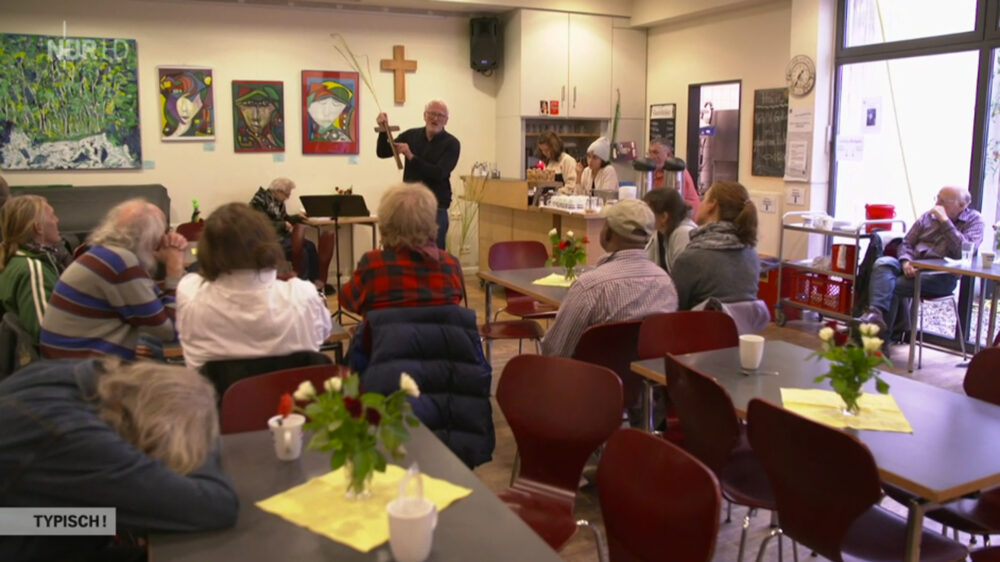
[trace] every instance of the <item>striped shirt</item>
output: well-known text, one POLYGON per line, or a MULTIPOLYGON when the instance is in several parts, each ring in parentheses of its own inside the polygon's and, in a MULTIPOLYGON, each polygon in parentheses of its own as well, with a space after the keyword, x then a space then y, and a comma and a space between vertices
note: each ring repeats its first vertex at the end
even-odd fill
POLYGON ((174 292, 178 279, 167 279, 167 293, 162 292, 152 280, 134 253, 121 247, 95 246, 66 268, 56 285, 49 303, 49 308, 42 323, 41 352, 47 358, 59 358, 113 355, 129 360, 134 359, 136 344, 140 330, 167 342, 176 339, 174 324, 174 292))
POLYGON ((961 257, 962 242, 972 242, 976 248, 983 241, 985 227, 980 214, 972 208, 967 207, 954 220, 943 223, 939 222, 933 212, 929 211, 920 216, 905 236, 898 252, 899 261, 948 257, 955 259, 961 257))
POLYGON ((554 322, 542 340, 542 353, 546 355, 571 357, 582 334, 590 326, 602 323, 640 319, 652 314, 677 311, 678 299, 672 280, 664 270, 649 260, 644 249, 630 249, 617 251, 602 258, 595 269, 583 273, 570 288, 558 311, 554 322))

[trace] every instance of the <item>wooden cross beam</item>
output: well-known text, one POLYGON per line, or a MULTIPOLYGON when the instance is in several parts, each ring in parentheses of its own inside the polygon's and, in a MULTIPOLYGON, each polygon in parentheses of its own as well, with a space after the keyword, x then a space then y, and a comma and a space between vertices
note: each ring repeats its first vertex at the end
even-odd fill
POLYGON ((413 60, 405 60, 404 45, 393 45, 393 59, 382 59, 380 62, 382 71, 388 70, 394 72, 394 99, 395 103, 405 103, 406 99, 405 84, 405 72, 415 72, 417 69, 417 61, 413 60))
POLYGON ((396 147, 392 132, 400 130, 398 126, 389 126, 388 122, 383 126, 375 127, 375 132, 380 133, 385 132, 387 135, 389 144, 398 169, 403 169, 403 164, 401 160, 400 155, 396 147))

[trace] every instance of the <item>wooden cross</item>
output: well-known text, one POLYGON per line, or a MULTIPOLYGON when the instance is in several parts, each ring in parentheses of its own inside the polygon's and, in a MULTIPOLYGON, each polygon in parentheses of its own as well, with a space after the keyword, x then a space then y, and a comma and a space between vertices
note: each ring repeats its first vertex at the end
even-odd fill
POLYGON ((389 126, 388 120, 384 126, 375 127, 375 132, 380 133, 384 132, 387 134, 389 145, 392 151, 398 169, 403 169, 403 165, 397 148, 392 133, 400 130, 398 126, 389 126))
POLYGON ((395 103, 405 103, 406 99, 405 84, 405 72, 415 72, 417 68, 417 61, 413 60, 405 60, 404 45, 393 45, 393 59, 382 59, 380 62, 382 71, 391 70, 394 74, 394 99, 395 103))

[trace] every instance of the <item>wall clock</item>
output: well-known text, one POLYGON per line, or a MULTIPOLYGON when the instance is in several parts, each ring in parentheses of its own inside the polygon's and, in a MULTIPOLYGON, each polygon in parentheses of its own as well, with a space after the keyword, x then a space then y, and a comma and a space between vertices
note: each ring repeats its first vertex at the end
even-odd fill
POLYGON ((791 93, 796 96, 804 96, 811 92, 815 85, 816 73, 815 63, 808 55, 795 55, 789 62, 786 68, 786 81, 791 93))

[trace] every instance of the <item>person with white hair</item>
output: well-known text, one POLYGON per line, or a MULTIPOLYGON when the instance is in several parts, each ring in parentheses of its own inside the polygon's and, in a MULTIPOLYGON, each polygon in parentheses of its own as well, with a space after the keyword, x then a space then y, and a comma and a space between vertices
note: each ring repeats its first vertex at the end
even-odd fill
POLYGON ((131 199, 112 208, 88 238, 89 249, 64 271, 55 287, 42 323, 40 342, 42 355, 49 358, 113 356, 134 360, 140 333, 165 342, 177 339, 174 324, 175 308, 174 293, 184 270, 183 258, 187 242, 183 236, 167 230, 167 218, 158 207, 143 199, 131 199), (150 272, 161 263, 166 275, 162 291, 150 277, 150 272))
MULTIPOLYGON (((295 187, 295 183, 289 178, 279 177, 271 181, 267 189, 260 187, 251 200, 249 205, 254 209, 264 214, 272 224, 277 234, 286 258, 289 262, 293 261, 291 236, 293 229, 293 225, 304 222, 305 218, 303 214, 289 215, 286 209, 286 203, 295 187)), ((299 278, 312 282, 317 289, 324 290, 328 293, 333 293, 333 287, 324 288, 319 281, 318 253, 315 244, 307 239, 303 239, 302 260, 300 271, 296 272, 299 278)))
MULTIPOLYGON (((0 480, 3 484, 3 506, 20 508, 99 507, 116 509, 116 530, 125 536, 150 531, 209 531, 234 525, 239 507, 237 495, 220 467, 218 442, 219 426, 215 392, 210 382, 192 370, 151 362, 124 364, 114 358, 75 361, 37 361, 21 369, 0 382, 0 426, 0 480)), ((127 547, 112 536, 0 536, 0 560, 119 560, 146 559, 144 546, 127 547)))
POLYGON ((595 190, 611 190, 618 192, 619 182, 614 166, 610 165, 611 151, 610 141, 605 137, 600 137, 588 147, 586 155, 587 165, 584 169, 575 190, 576 194, 590 195, 595 190))
MULTIPOLYGON (((444 130, 449 118, 448 106, 441 100, 432 100, 425 105, 424 116, 425 126, 406 130, 395 137, 395 149, 405 160, 403 181, 409 183, 422 183, 434 193, 437 202, 436 219, 438 226, 436 242, 438 248, 444 250, 449 224, 448 211, 452 198, 450 175, 457 164, 461 149, 459 139, 444 130)), ((379 132, 377 144, 377 157, 388 158, 394 154, 386 132, 379 132)), ((387 122, 386 113, 379 113, 376 120, 379 127, 384 127, 387 122)))
POLYGON ((655 232, 655 217, 648 205, 640 200, 630 199, 605 208, 605 222, 600 235, 601 246, 608 254, 601 258, 594 269, 584 272, 571 286, 558 311, 554 321, 542 340, 543 355, 571 357, 584 330, 601 323, 640 319, 652 314, 677 311, 678 297, 671 278, 663 269, 648 259, 645 248, 655 232))

